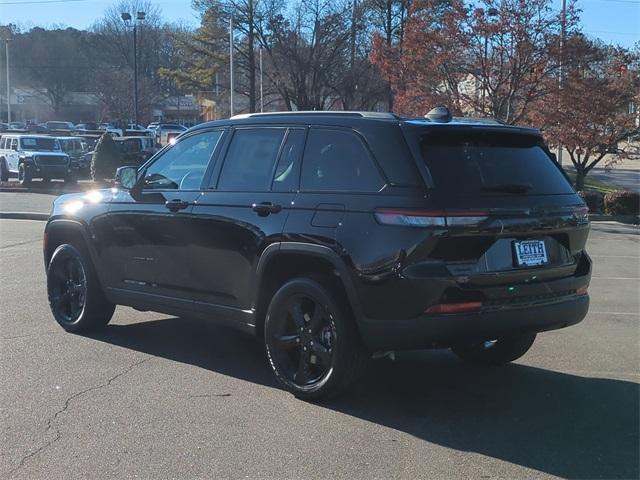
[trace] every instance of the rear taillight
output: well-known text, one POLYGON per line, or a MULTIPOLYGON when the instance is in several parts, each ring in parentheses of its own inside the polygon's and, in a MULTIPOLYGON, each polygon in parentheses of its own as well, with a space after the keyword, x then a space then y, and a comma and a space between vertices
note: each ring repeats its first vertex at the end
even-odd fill
POLYGON ((46 231, 43 236, 43 251, 46 252, 48 247, 48 235, 46 231))
POLYGON ((476 312, 480 310, 482 306, 482 303, 478 301, 473 302, 453 303, 449 303, 437 304, 432 306, 425 310, 425 313, 430 314, 446 314, 453 313, 476 312))
POLYGON ((436 227, 459 226, 473 226, 478 225, 487 219, 489 214, 485 211, 457 210, 441 210, 427 211, 392 209, 386 209, 382 208, 375 211, 375 217, 380 224, 391 225, 417 227, 436 227))
POLYGON ((586 287, 581 287, 576 290, 576 295, 581 296, 588 295, 588 287, 584 286, 586 287))
POLYGON ((584 223, 589 221, 589 208, 586 206, 579 206, 581 207, 576 207, 573 212, 573 215, 579 223, 584 223))

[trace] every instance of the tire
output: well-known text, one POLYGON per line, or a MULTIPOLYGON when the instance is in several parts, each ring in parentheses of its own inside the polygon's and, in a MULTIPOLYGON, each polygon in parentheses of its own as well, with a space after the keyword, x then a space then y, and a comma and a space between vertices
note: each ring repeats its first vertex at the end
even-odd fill
POLYGON ((5 182, 9 180, 9 172, 4 158, 0 159, 0 181, 1 181, 5 182))
POLYGON ((463 345, 459 345, 452 347, 452 351, 465 362, 478 365, 491 366, 503 365, 518 359, 524 355, 531 347, 536 337, 536 333, 531 333, 499 338, 493 341, 480 341, 463 345))
POLYGON ((115 305, 109 302, 105 297, 89 255, 85 248, 68 244, 63 244, 56 249, 52 257, 47 270, 47 288, 49 304, 55 319, 66 331, 76 333, 100 330, 106 326, 111 318, 115 309, 115 305))
POLYGON ((66 177, 64 179, 64 183, 67 185, 73 185, 77 184, 78 178, 77 174, 72 174, 74 173, 70 174, 66 177))
POLYGON ((23 186, 28 186, 31 184, 32 180, 32 176, 30 171, 26 168, 24 163, 23 163, 19 165, 18 171, 18 175, 19 183, 23 186))
POLYGON ((264 340, 268 361, 278 381, 296 397, 307 400, 314 400, 333 397, 343 392, 358 379, 365 369, 370 356, 361 342, 352 313, 342 293, 329 282, 321 282, 308 278, 295 278, 283 285, 275 294, 269 306, 265 321, 264 340))

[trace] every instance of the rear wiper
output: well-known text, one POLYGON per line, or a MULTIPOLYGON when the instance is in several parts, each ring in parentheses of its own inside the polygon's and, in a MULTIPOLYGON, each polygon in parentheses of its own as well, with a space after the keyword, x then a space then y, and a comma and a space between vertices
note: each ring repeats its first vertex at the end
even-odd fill
POLYGON ((529 184, 512 184, 506 183, 504 184, 498 184, 482 186, 480 190, 486 191, 503 192, 507 193, 522 194, 527 193, 533 186, 529 184))

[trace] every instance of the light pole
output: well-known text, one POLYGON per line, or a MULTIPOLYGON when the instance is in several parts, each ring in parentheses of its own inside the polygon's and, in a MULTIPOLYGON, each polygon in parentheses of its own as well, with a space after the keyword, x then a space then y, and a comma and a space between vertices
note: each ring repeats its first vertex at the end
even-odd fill
POLYGON ((233 31, 233 17, 234 16, 230 15, 229 26, 229 36, 230 48, 229 52, 230 64, 230 118, 234 115, 234 68, 233 50, 234 46, 233 31))
MULTIPOLYGON (((566 30, 566 0, 562 0, 561 18, 560 45, 559 74, 559 79, 560 103, 562 100, 562 91, 564 84, 564 54, 566 30)), ((559 144, 557 150, 557 161, 559 166, 562 167, 563 159, 563 145, 559 144)), ((563 108, 561 104, 559 108, 563 108)))
POLYGON ((262 114, 264 108, 263 93, 263 48, 264 47, 260 46, 259 51, 259 58, 260 80, 260 110, 262 114))
MULTIPOLYGON (((134 122, 137 129, 138 123, 138 68, 137 45, 137 24, 145 19, 146 15, 145 12, 140 11, 136 13, 136 18, 133 22, 133 45, 134 67, 134 122)), ((122 20, 128 25, 132 20, 132 16, 127 12, 123 12, 121 15, 122 20)))
MULTIPOLYGON (((487 66, 488 60, 488 48, 489 32, 485 32, 484 43, 484 53, 483 57, 484 63, 484 74, 482 92, 482 104, 481 102, 482 115, 485 115, 485 98, 488 87, 490 71, 487 66)), ((487 12, 487 17, 494 17, 494 18, 499 16, 499 11, 495 8, 489 8, 487 12)))
POLYGON ((5 42, 6 64, 6 72, 7 94, 7 123, 10 124, 11 122, 11 110, 10 89, 10 70, 9 64, 10 66, 9 55, 9 45, 10 39, 6 37, 5 42))

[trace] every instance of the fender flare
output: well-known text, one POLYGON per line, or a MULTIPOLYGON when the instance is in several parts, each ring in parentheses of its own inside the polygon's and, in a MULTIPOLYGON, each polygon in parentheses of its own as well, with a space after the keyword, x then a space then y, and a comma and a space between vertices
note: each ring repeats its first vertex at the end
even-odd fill
POLYGON ((263 278, 265 274, 267 265, 276 256, 291 253, 306 255, 322 259, 328 261, 337 271, 351 308, 358 324, 364 317, 362 310, 352 278, 344 261, 336 252, 327 246, 309 243, 299 242, 277 242, 271 244, 265 248, 260 257, 256 267, 252 289, 252 308, 256 310, 263 278))

